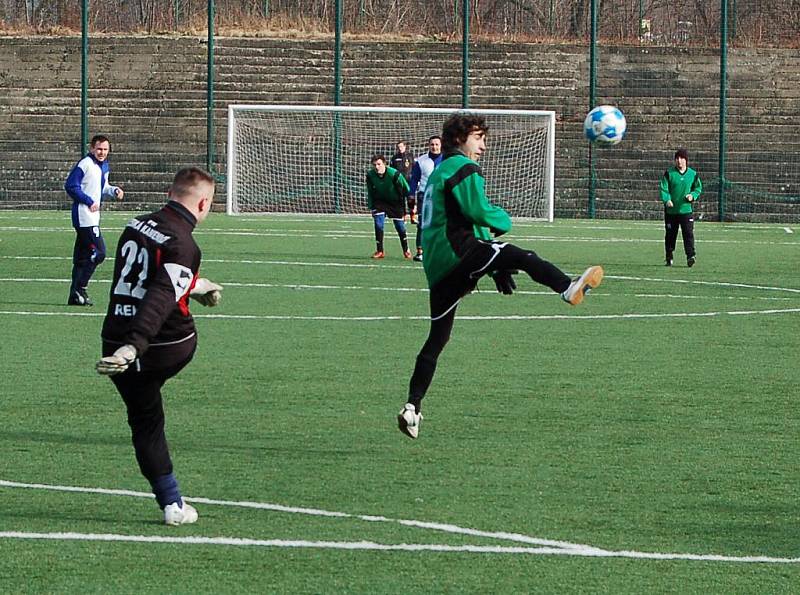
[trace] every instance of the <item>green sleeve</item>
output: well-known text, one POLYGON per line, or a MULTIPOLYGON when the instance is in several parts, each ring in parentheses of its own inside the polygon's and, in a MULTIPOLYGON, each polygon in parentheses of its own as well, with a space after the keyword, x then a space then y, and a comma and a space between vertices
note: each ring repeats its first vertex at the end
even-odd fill
POLYGON ((373 208, 375 188, 374 187, 369 172, 366 176, 367 198, 367 205, 370 210, 373 208))
POLYGON ((662 202, 666 204, 671 198, 669 190, 669 172, 666 170, 660 180, 660 198, 662 202))
POLYGON ((696 172, 692 185, 690 193, 693 197, 693 201, 697 201, 702 191, 702 183, 699 176, 696 172))
POLYGON ((500 235, 509 232, 512 226, 511 218, 505 210, 498 206, 490 204, 485 195, 484 180, 478 167, 473 164, 468 164, 463 167, 475 167, 474 171, 462 179, 453 189, 453 194, 458 201, 465 216, 472 221, 476 229, 476 236, 482 239, 491 239, 491 234, 500 235))

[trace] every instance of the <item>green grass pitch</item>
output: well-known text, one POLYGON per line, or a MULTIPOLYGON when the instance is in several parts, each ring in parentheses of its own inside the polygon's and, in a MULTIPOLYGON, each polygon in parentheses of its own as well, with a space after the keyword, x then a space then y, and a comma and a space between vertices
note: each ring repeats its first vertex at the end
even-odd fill
MULTIPOLYGON (((697 224, 698 265, 687 269, 679 241, 674 268, 663 267, 663 229, 659 222, 597 221, 518 222, 508 239, 576 274, 589 264, 603 264, 607 278, 582 306, 572 308, 529 279, 518 279, 518 294, 501 297, 487 281, 461 303, 452 337, 425 402, 420 438, 412 442, 397 430, 395 416, 403 404, 414 359, 427 333, 427 294, 420 264, 403 260, 394 231, 387 227, 385 261, 374 262, 371 220, 366 217, 210 217, 195 233, 204 254, 202 274, 226 287, 216 310, 192 304, 200 335, 200 350, 189 368, 165 386, 167 432, 182 491, 201 513, 197 525, 166 528, 136 466, 121 401, 109 381, 94 374, 112 267, 110 259, 99 268, 89 290, 98 305, 84 309, 65 306, 74 237, 67 212, 0 212, 0 421, 0 592, 264 593, 791 592, 800 584, 800 243, 796 229, 773 225, 697 224)), ((129 213, 109 213, 102 223, 110 254, 129 213)))

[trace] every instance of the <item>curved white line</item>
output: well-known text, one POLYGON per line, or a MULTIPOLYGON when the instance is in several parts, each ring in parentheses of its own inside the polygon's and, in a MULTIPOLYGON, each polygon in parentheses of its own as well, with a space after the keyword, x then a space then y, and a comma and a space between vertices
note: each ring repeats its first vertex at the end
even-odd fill
POLYGON ((381 551, 425 551, 455 553, 552 555, 586 557, 619 558, 651 560, 676 560, 737 563, 800 564, 800 558, 787 558, 763 556, 729 556, 713 554, 691 554, 624 551, 606 551, 589 548, 566 549, 545 547, 453 545, 437 544, 384 544, 367 541, 350 542, 293 540, 264 540, 244 538, 188 536, 184 537, 81 533, 66 532, 60 533, 0 532, 0 538, 19 539, 99 541, 104 542, 157 543, 196 545, 246 546, 381 551))

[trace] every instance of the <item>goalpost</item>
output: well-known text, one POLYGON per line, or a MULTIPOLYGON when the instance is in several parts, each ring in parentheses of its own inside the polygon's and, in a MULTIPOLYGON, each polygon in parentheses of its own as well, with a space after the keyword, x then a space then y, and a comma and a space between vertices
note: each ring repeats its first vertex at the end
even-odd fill
POLYGON ((513 216, 553 221, 555 113, 550 111, 477 109, 464 110, 429 108, 340 107, 260 105, 230 105, 228 111, 227 214, 260 213, 329 213, 342 214, 367 213, 365 177, 373 154, 383 154, 388 161, 394 153, 397 141, 405 141, 415 158, 427 151, 429 137, 441 134, 442 124, 454 111, 486 115, 489 128, 487 149, 480 161, 487 184, 488 199, 506 209, 513 216))

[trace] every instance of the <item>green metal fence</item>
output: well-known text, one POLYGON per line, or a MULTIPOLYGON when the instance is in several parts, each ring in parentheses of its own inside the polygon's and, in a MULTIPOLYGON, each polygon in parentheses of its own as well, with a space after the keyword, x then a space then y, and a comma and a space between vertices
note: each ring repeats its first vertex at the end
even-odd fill
MULTIPOLYGON (((681 18, 682 12, 667 12, 660 3, 630 0, 623 11, 609 11, 607 7, 623 5, 595 0, 587 3, 550 0, 535 3, 540 17, 536 24, 522 19, 518 3, 498 3, 490 25, 482 3, 453 0, 449 24, 460 26, 460 40, 461 54, 461 107, 496 107, 475 104, 472 90, 474 46, 497 34, 498 18, 505 26, 505 42, 523 34, 523 24, 534 37, 544 31, 556 37, 575 35, 584 42, 589 59, 588 75, 579 93, 585 96, 585 109, 604 103, 616 104, 626 112, 632 125, 630 140, 612 151, 596 151, 587 144, 582 165, 585 169, 586 217, 614 211, 614 196, 631 188, 630 179, 619 177, 618 172, 636 162, 639 175, 654 181, 669 164, 676 146, 687 146, 701 172, 709 196, 716 197, 716 204, 704 201, 705 216, 720 220, 796 216, 800 197, 800 152, 794 139, 799 137, 797 105, 800 99, 775 87, 769 73, 747 71, 746 51, 737 41, 739 18, 756 19, 762 3, 756 2, 744 8, 734 0, 704 3, 703 25, 681 18), (619 65, 608 59, 605 48, 622 44, 641 51, 641 66, 620 74, 619 65), (706 63, 699 72, 693 72, 692 52, 716 53, 717 72, 709 72, 706 63), (700 124, 715 118, 719 121, 715 137, 698 133, 700 124), (735 45, 741 56, 733 67, 728 61, 729 44, 735 45), (712 98, 707 91, 711 77, 718 77, 718 94, 712 98), (637 120, 650 122, 646 139, 636 127, 637 120), (676 49, 675 60, 667 61, 663 48, 676 49), (775 132, 768 138, 758 131, 766 126, 775 132), (714 35, 710 27, 714 22, 719 27, 714 35), (659 54, 662 61, 645 59, 659 54)), ((207 168, 219 171, 215 139, 220 137, 214 119, 215 95, 215 34, 219 24, 214 0, 203 0, 207 13, 208 48, 207 65, 207 168)), ((333 8, 333 56, 331 104, 342 105, 342 64, 347 45, 345 28, 353 23, 353 4, 335 0, 333 8)), ((90 37, 89 0, 82 0, 81 13, 82 40, 81 151, 88 139, 88 50, 90 37)), ((174 27, 196 8, 189 0, 172 0, 174 27)), ((290 3, 264 0, 259 10, 260 18, 272 18, 290 3)), ((789 63, 799 55, 793 48, 774 48, 775 54, 789 63)), ((361 0, 355 12, 369 28, 367 5, 361 0)), ((782 2, 764 3, 764 12, 771 10, 782 2)), ((785 31, 776 37, 779 41, 787 36, 785 31)), ((672 4, 680 10, 682 2, 672 4)))

